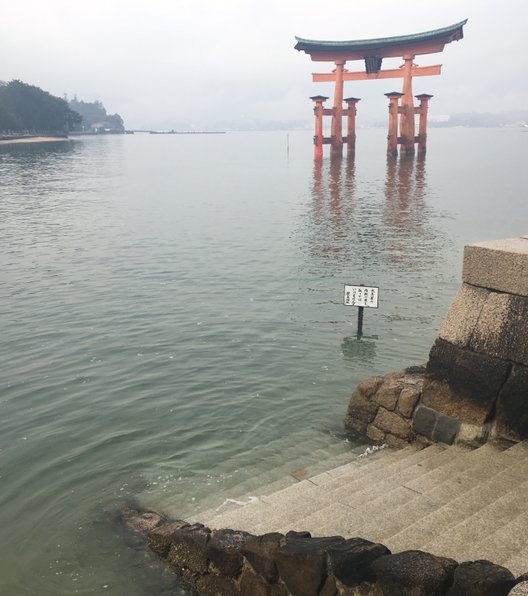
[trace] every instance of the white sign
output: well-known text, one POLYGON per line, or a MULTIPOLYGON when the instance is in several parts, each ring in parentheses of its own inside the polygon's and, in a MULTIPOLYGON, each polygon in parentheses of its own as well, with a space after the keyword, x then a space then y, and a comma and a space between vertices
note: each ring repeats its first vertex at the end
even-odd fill
POLYGON ((379 287, 374 287, 360 286, 344 285, 344 305, 360 307, 365 307, 378 308, 378 301, 379 287))

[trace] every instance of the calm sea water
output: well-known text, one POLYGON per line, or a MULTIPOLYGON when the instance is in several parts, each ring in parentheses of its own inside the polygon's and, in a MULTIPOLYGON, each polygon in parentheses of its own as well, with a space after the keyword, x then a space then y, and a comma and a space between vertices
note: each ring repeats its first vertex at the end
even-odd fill
POLYGON ((271 481, 298 468, 311 466, 326 454, 342 454, 359 446, 344 439, 342 424, 350 392, 363 378, 425 361, 440 322, 459 283, 464 243, 528 234, 528 134, 520 130, 430 130, 427 159, 386 161, 384 130, 360 130, 356 161, 327 159, 314 166, 310 133, 245 133, 208 136, 125 136, 79 139, 66 143, 0 147, 0 332, 0 525, 1 529, 0 593, 8 596, 85 594, 140 595, 164 594, 174 589, 174 580, 149 554, 135 548, 121 533, 115 512, 130 499, 177 517, 232 496, 243 483, 271 481), (364 339, 355 338, 356 310, 342 305, 344 283, 380 286, 380 309, 365 312, 364 339))

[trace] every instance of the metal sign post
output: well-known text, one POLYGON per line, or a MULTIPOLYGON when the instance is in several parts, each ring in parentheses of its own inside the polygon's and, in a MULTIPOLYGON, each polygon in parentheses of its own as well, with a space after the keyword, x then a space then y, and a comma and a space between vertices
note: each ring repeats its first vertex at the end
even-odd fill
POLYGON ((362 337, 363 333, 363 315, 364 307, 360 306, 359 308, 358 306, 358 313, 357 332, 357 336, 358 338, 362 337))
POLYGON ((378 308, 379 304, 379 287, 371 287, 360 284, 359 286, 345 285, 344 288, 344 305, 349 306, 354 306, 358 307, 358 320, 357 335, 358 339, 362 337, 363 333, 363 322, 364 308, 378 308))

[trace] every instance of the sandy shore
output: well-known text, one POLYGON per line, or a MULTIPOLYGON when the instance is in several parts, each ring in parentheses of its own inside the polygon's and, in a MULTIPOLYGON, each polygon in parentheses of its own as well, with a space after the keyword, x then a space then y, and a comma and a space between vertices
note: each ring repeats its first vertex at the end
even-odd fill
POLYGON ((54 142, 60 142, 70 140, 69 138, 61 137, 49 137, 39 136, 37 137, 27 137, 8 139, 0 139, 0 145, 10 144, 29 143, 54 142))

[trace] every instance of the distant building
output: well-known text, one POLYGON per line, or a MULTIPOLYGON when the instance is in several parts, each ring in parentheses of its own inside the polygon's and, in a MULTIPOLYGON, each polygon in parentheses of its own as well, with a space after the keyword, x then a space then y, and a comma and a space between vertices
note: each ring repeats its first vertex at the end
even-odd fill
POLYGON ((119 134, 124 132, 123 127, 115 127, 112 122, 106 121, 101 122, 96 122, 91 124, 89 128, 89 132, 96 134, 119 134))
POLYGON ((75 98, 69 101, 69 107, 82 116, 82 120, 75 129, 80 132, 88 132, 94 134, 123 134, 125 129, 123 120, 119 114, 107 114, 106 110, 102 103, 98 101, 92 102, 86 102, 75 98))

